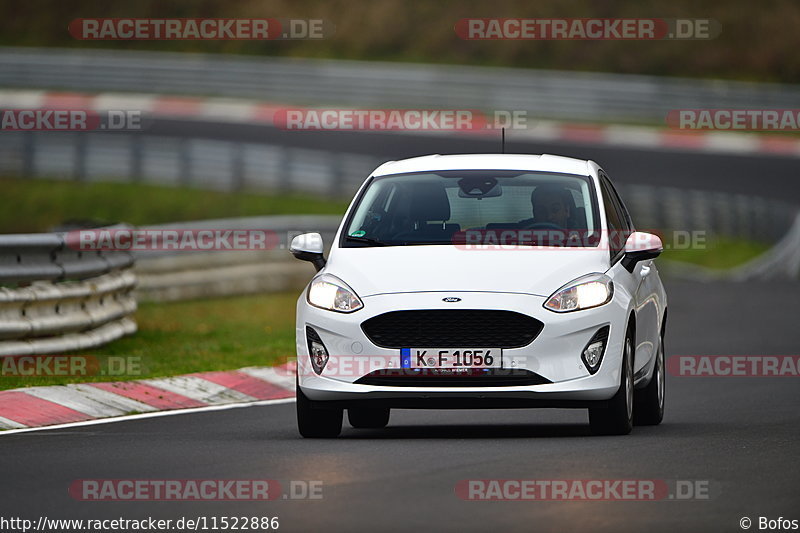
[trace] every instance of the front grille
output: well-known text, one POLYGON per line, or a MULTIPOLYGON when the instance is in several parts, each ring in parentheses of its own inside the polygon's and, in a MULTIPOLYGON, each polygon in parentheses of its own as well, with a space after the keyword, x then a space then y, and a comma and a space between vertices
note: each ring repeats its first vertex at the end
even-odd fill
POLYGON ((484 387, 525 386, 547 384, 552 382, 531 371, 519 369, 473 369, 469 372, 453 372, 446 369, 435 370, 431 369, 384 369, 374 371, 354 382, 360 384, 378 386, 413 387, 484 387))
POLYGON ((388 348, 515 348, 525 346, 532 342, 543 328, 543 324, 532 317, 515 312, 499 310, 414 310, 412 311, 395 311, 372 317, 361 324, 362 330, 375 345, 388 348))

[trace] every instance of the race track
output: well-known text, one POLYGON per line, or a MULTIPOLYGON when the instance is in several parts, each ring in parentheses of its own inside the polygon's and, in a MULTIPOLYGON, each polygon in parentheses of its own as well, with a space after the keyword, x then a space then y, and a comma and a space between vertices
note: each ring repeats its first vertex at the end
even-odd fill
MULTIPOLYGON (((800 444, 800 390, 796 378, 695 378, 667 376, 667 413, 661 427, 638 427, 625 437, 591 437, 585 410, 394 411, 387 430, 354 430, 347 425, 337 440, 302 440, 296 432, 293 403, 185 414, 64 429, 0 435, 0 497, 4 516, 64 518, 279 516, 281 531, 579 531, 583 528, 604 531, 741 531, 739 521, 743 516, 800 519, 800 444), (70 496, 67 488, 77 479, 210 479, 276 479, 286 488, 292 480, 317 480, 323 483, 323 499, 305 501, 176 503, 172 502, 80 502, 70 496), (521 502, 463 501, 455 495, 456 482, 468 479, 627 479, 688 480, 708 484, 711 499, 685 501, 625 502, 521 502)), ((666 355, 797 355, 800 344, 797 307, 800 285, 785 282, 713 283, 668 282, 669 318, 666 355)), ((618 181, 740 192, 799 202, 796 158, 718 155, 556 143, 517 143, 511 140, 506 151, 545 152, 596 159, 618 181)), ((196 136, 363 152, 393 159, 433 152, 447 153, 497 150, 497 144, 486 139, 350 134, 289 133, 263 127, 160 121, 152 125, 151 134, 196 136)))

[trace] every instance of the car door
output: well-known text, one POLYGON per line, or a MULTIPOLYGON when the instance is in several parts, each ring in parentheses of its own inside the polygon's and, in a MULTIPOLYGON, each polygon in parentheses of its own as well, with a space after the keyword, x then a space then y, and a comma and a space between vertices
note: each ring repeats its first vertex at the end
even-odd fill
POLYGON ((610 250, 615 282, 623 282, 632 295, 636 317, 636 341, 634 361, 634 374, 645 368, 655 353, 658 334, 658 319, 657 276, 651 260, 638 262, 630 274, 620 263, 624 250, 624 245, 628 236, 635 230, 630 216, 621 199, 605 173, 600 173, 600 179, 604 203, 606 207, 606 216, 609 223, 609 235, 614 236, 610 250))

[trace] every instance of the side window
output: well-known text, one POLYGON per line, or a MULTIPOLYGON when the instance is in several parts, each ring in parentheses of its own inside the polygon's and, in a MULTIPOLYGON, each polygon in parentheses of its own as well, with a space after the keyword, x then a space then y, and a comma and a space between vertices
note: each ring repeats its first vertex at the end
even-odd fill
POLYGON ((610 256, 612 260, 624 249, 626 228, 627 224, 623 222, 624 218, 620 211, 606 180, 601 180, 601 186, 604 206, 608 227, 608 235, 610 252, 610 256))
POLYGON ((625 229, 631 232, 634 231, 633 223, 629 213, 617 191, 610 179, 603 173, 601 173, 601 178, 605 183, 613 196, 622 216, 622 221, 625 225, 625 229))

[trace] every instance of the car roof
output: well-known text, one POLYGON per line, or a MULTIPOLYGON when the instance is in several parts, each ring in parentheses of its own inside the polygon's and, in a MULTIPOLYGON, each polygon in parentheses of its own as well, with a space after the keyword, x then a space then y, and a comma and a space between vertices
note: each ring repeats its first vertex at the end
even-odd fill
POLYGON ((586 176, 591 174, 589 162, 585 160, 547 154, 470 154, 448 155, 435 154, 395 161, 389 161, 379 166, 371 175, 376 176, 414 172, 450 170, 528 170, 532 171, 566 173, 586 176))

